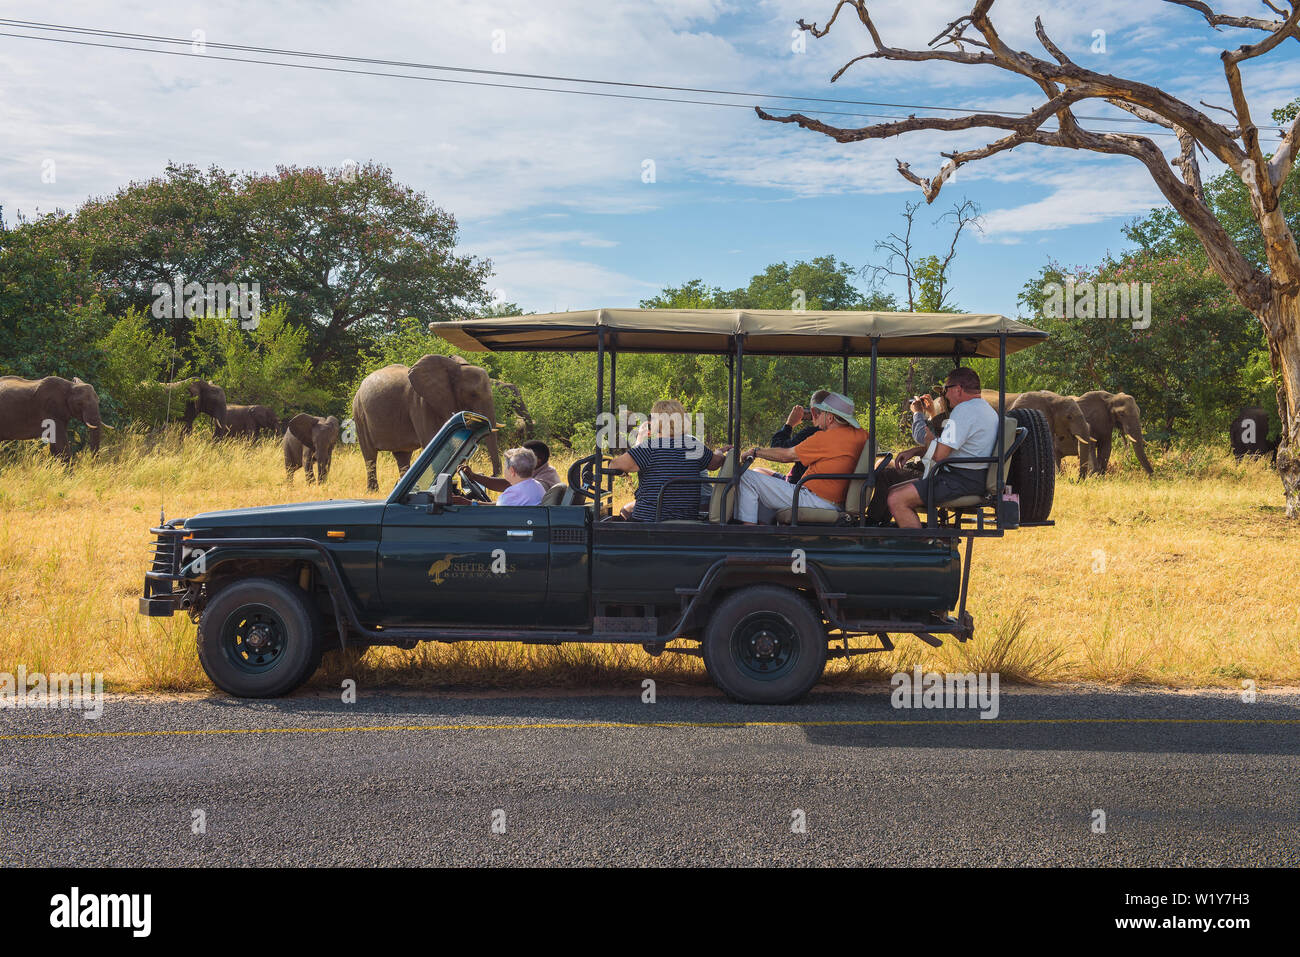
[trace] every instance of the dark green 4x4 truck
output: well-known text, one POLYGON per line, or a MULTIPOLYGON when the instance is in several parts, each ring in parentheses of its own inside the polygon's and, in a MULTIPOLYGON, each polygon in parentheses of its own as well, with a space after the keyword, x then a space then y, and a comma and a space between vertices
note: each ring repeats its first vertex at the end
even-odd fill
POLYGON ((1048 525, 1055 468, 1050 434, 1040 412, 1014 409, 991 455, 977 460, 988 472, 986 495, 927 504, 925 527, 917 531, 867 526, 864 505, 890 454, 875 448, 875 365, 881 356, 911 355, 1000 358, 1004 391, 1006 353, 1041 340, 1045 333, 999 316, 704 310, 601 310, 586 312, 435 324, 430 327, 463 349, 586 349, 598 353, 597 408, 605 408, 605 366, 610 365, 609 409, 615 409, 618 352, 715 352, 729 357, 728 438, 738 438, 745 354, 842 356, 846 392, 849 356, 871 356, 871 438, 851 479, 843 513, 779 515, 780 524, 747 526, 732 521, 739 477, 749 463, 727 458, 698 521, 621 522, 611 514, 613 476, 603 449, 577 462, 538 507, 455 505, 453 495, 487 501, 487 494, 457 474, 494 426, 484 415, 461 411, 446 422, 384 501, 330 501, 206 513, 153 528, 155 555, 139 604, 150 617, 185 612, 198 622, 198 652, 205 671, 219 688, 242 697, 284 696, 311 677, 328 647, 387 645, 410 648, 421 640, 637 643, 653 656, 665 651, 701 655, 711 677, 730 697, 747 702, 784 703, 802 696, 818 681, 828 658, 890 650, 892 635, 909 634, 935 645, 974 636, 966 601, 973 542, 1023 525, 1048 525), (1019 501, 1003 496, 1008 484, 1019 501))

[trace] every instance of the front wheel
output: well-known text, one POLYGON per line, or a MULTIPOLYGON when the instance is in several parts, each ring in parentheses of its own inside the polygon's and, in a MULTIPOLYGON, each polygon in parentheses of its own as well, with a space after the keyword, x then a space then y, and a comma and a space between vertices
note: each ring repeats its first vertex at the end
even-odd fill
POLYGON ((789 589, 772 586, 751 586, 733 593, 720 603, 707 625, 702 649, 705 666, 714 683, 732 699, 743 703, 778 704, 791 703, 805 695, 821 677, 827 660, 827 635, 821 620, 804 599, 789 589))
POLYGON ((197 639, 199 659, 204 671, 218 688, 237 697, 277 697, 295 690, 317 670, 323 650, 318 616, 301 591, 286 582, 269 578, 252 578, 234 583, 221 590, 206 606, 200 622, 197 639))

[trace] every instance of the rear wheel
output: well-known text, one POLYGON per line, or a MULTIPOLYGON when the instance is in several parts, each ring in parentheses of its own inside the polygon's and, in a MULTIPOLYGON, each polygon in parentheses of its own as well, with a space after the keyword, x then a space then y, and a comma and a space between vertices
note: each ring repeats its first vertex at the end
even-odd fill
POLYGON ((793 702, 807 693, 821 677, 827 660, 827 637, 821 619, 797 593, 777 586, 752 586, 737 591, 722 601, 713 613, 705 631, 703 653, 705 667, 715 684, 732 699, 743 703, 778 704, 793 702))
POLYGON ((1009 467, 1008 482, 1019 497, 1021 522, 1042 522, 1048 519, 1053 505, 1056 471, 1053 437, 1046 418, 1040 410, 1028 408, 1010 409, 1006 414, 1029 431, 1024 441, 1013 457, 1009 467))
POLYGON ((286 582, 269 578, 256 578, 239 581, 220 590, 203 611, 197 638, 199 660, 206 674, 218 688, 238 697, 274 697, 288 694, 308 679, 318 668, 323 650, 318 615, 301 591, 286 582))

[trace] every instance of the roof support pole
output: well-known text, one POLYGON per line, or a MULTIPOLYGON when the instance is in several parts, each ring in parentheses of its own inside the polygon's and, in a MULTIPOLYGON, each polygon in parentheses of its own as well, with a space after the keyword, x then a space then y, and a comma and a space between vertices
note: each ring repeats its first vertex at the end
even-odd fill
POLYGON ((735 385, 734 374, 734 353, 727 353, 727 369, 728 373, 727 382, 727 444, 735 446, 740 442, 735 435, 733 418, 734 410, 734 389, 735 385))
MULTIPOLYGON (((738 488, 741 471, 739 458, 742 435, 741 429, 742 413, 744 336, 738 334, 735 339, 734 417, 731 424, 735 441, 736 467, 733 471, 732 479, 722 491, 723 496, 732 496, 731 501, 738 500, 738 488)), ((721 515, 725 516, 728 499, 724 497, 721 515)))
POLYGON ((1006 411, 1005 407, 1006 383, 1006 352, 1007 336, 1005 329, 999 334, 999 396, 997 442, 997 452, 996 513, 1000 526, 1002 519, 1003 467, 1005 448, 1005 427, 1004 422, 1006 411))
MULTIPOLYGON (((603 451, 600 447, 600 413, 604 407, 605 332, 605 326, 599 325, 597 331, 597 371, 596 400, 597 424, 595 444, 595 451, 598 455, 603 451)), ((594 503, 595 515, 598 519, 601 514, 602 477, 599 471, 600 465, 598 460, 594 473, 596 494, 594 503)))
MULTIPOLYGON (((616 384, 617 366, 617 348, 616 337, 612 337, 610 353, 610 399, 609 410, 612 415, 617 416, 617 388, 616 384)), ((622 423, 617 423, 620 427, 622 423)))
MULTIPOLYGON (((877 423, 876 419, 877 405, 878 341, 878 337, 871 338, 870 382, 870 395, 869 402, 870 414, 868 443, 869 447, 868 463, 871 473, 867 480, 864 501, 869 500, 874 490, 876 453, 877 445, 877 423)), ((847 383, 848 359, 847 354, 844 359, 844 376, 847 383)), ((865 525, 865 508, 859 522, 865 525)))

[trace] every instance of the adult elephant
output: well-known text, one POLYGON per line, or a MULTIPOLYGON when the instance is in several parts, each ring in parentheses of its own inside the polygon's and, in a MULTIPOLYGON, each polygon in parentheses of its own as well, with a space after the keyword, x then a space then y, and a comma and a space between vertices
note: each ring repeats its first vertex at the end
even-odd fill
POLYGON ((306 413, 300 413, 289 420, 282 442, 287 479, 292 484, 294 472, 299 468, 304 468, 307 484, 314 484, 318 479, 322 484, 326 479, 330 468, 333 450, 338 441, 340 433, 340 423, 336 416, 322 417, 306 413), (316 470, 313 475, 313 464, 316 470))
POLYGON ((93 387, 76 377, 70 380, 57 376, 49 376, 36 380, 10 375, 0 377, 0 440, 42 439, 49 444, 52 455, 69 460, 72 454, 67 432, 69 419, 79 419, 89 429, 88 444, 92 452, 98 452, 102 430, 106 427, 101 419, 98 396, 93 387))
POLYGON ((164 392, 170 393, 170 408, 174 410, 182 398, 185 402, 182 419, 184 434, 189 434, 198 415, 205 414, 214 420, 214 434, 220 435, 223 429, 227 408, 225 390, 210 381, 194 378, 160 384, 164 392))
POLYGON ((1009 402, 1008 409, 1032 408, 1041 411, 1046 418, 1052 434, 1057 468, 1060 469, 1063 458, 1077 456, 1080 460, 1079 479, 1084 479, 1095 466, 1094 453, 1095 440, 1092 435, 1087 420, 1079 403, 1072 398, 1046 390, 1036 390, 1017 394, 1014 402, 1009 402))
MULTIPOLYGON (((378 491, 376 464, 378 451, 390 451, 396 459, 400 477, 409 466, 412 453, 427 444, 447 420, 459 410, 477 412, 496 422, 490 376, 483 368, 444 355, 425 355, 413 366, 394 364, 373 372, 362 381, 352 402, 353 422, 366 466, 368 490, 378 491)), ((494 431, 485 439, 495 475, 500 475, 500 458, 494 431)))
MULTIPOLYGON (((998 390, 986 389, 981 389, 981 396, 996 410, 998 406, 999 396, 998 390)), ((1013 403, 1024 393, 1019 393, 1007 392, 1005 396, 1005 409, 1012 409, 1013 403)))
POLYGON ((1095 442, 1095 454, 1097 471, 1104 474, 1107 469, 1112 446, 1112 432, 1118 428, 1126 439, 1131 443, 1138 461, 1149 476, 1153 475, 1153 469, 1145 453, 1145 442, 1142 433, 1139 407, 1133 397, 1126 393, 1112 393, 1102 390, 1093 390, 1075 398, 1087 420, 1091 434, 1095 442))
POLYGON ((262 432, 276 433, 279 427, 279 419, 272 408, 262 405, 244 405, 232 404, 227 406, 220 434, 230 436, 255 438, 262 432))

